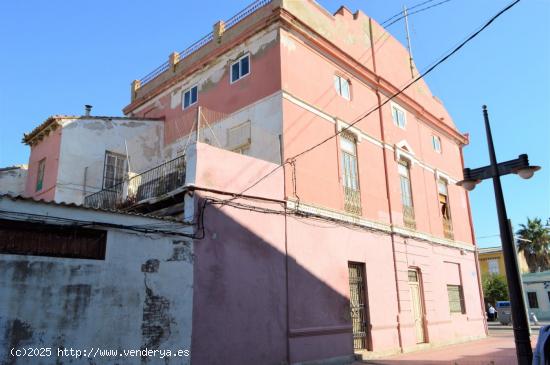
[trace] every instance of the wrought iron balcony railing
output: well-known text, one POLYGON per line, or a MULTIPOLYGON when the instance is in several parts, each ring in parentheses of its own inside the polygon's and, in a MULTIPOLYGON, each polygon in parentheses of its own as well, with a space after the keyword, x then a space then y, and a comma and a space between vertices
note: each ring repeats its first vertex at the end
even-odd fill
POLYGON ((344 208, 347 212, 358 215, 361 215, 362 209, 361 211, 361 206, 360 191, 348 187, 344 187, 344 208))
POLYGON ((406 228, 416 229, 416 225, 415 218, 414 209, 412 206, 408 206, 404 205, 403 208, 403 222, 406 228))
POLYGON ((452 222, 450 219, 443 218, 443 222, 444 234, 445 238, 452 239, 454 239, 454 236, 452 222))
POLYGON ((180 156, 142 173, 131 177, 125 181, 87 196, 85 198, 84 205, 90 207, 106 209, 123 209, 148 199, 159 197, 172 191, 184 185, 185 181, 185 156, 180 156))

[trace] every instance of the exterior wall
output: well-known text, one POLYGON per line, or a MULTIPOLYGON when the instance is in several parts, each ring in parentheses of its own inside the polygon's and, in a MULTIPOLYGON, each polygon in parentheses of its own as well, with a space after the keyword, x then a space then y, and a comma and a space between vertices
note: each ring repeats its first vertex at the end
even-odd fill
MULTIPOLYGON (((229 115, 225 115, 221 118, 213 123, 209 122, 208 116, 215 114, 206 109, 202 111, 200 135, 200 141, 214 146, 228 150, 236 146, 230 146, 228 142, 228 130, 248 121, 251 127, 251 141, 249 150, 247 154, 256 158, 275 163, 281 163, 280 135, 282 134, 282 102, 281 93, 275 93, 235 112, 229 115)), ((164 155, 168 158, 173 158, 182 151, 189 139, 192 141, 196 140, 196 132, 192 132, 191 136, 187 135, 179 138, 169 145, 165 146, 164 155)))
MULTIPOLYGON (((180 350, 190 350, 193 291, 193 246, 191 241, 182 240, 182 236, 166 235, 147 235, 134 232, 108 229, 105 260, 94 260, 0 254, 0 284, 2 288, 2 300, 0 304, 0 331, 3 335, 0 341, 0 362, 8 364, 28 364, 28 357, 12 357, 9 352, 10 348, 52 347, 52 356, 39 358, 41 364, 74 363, 75 358, 57 358, 57 348, 76 349, 90 351, 90 347, 111 350, 139 350, 144 348, 175 351, 180 350), (156 270, 145 269, 155 263, 159 264, 156 270)), ((0 199, 1 209, 65 218, 130 225, 157 224, 162 223, 166 226, 167 222, 147 218, 100 212, 92 210, 0 199)), ((150 363, 190 364, 190 357, 165 358, 161 360, 157 357, 150 363)), ((122 357, 94 359, 94 363, 110 364, 119 363, 122 357)), ((140 365, 144 361, 138 356, 124 358, 124 363, 140 365)))
POLYGON ((46 136, 37 144, 31 147, 31 151, 29 159, 27 179, 25 187, 25 196, 32 197, 36 199, 42 199, 48 201, 54 200, 59 165, 61 138, 61 128, 58 128, 46 136), (38 191, 36 190, 39 161, 46 158, 42 190, 38 191))
POLYGON ((82 119, 63 120, 63 124, 59 163, 59 172, 57 178, 55 200, 59 202, 67 202, 82 203, 84 196, 102 189, 104 169, 105 150, 125 155, 127 145, 131 171, 139 173, 149 169, 163 162, 163 125, 162 121, 133 120, 110 118, 100 118, 86 119, 82 116, 82 119), (86 177, 85 188, 84 183, 85 173, 86 177))
MULTIPOLYGON (((451 136, 426 122, 422 113, 428 110, 453 125, 442 105, 432 97, 426 85, 420 84, 421 91, 412 92, 402 100, 396 100, 406 111, 407 123, 404 130, 392 121, 391 103, 384 105, 380 112, 374 112, 349 129, 358 139, 358 165, 363 218, 383 223, 390 222, 384 174, 388 175, 392 220, 394 224, 403 226, 401 194, 397 169, 399 157, 403 155, 412 162, 411 175, 413 202, 418 230, 440 237, 444 236, 442 218, 438 202, 437 179, 441 176, 448 180, 449 199, 455 240, 472 244, 472 238, 466 192, 453 184, 462 178, 462 169, 460 143, 451 136), (432 135, 441 137, 442 153, 434 152, 432 145, 432 135), (382 153, 386 155, 386 170, 382 153)), ((330 54, 308 38, 291 31, 281 30, 282 85, 283 89, 284 146, 285 160, 329 137, 337 131, 379 105, 388 97, 378 93, 366 78, 346 64, 343 59, 330 54), (347 100, 336 93, 333 80, 335 74, 350 80, 351 100, 347 100)), ((299 157, 295 164, 297 192, 301 201, 335 210, 343 210, 343 191, 338 138, 333 138, 314 150, 299 157)), ((344 51, 357 58, 358 48, 362 49, 364 54, 372 55, 369 39, 368 19, 361 12, 353 18, 345 8, 333 17, 320 10, 311 2, 291 2, 284 2, 294 14, 344 51)), ((376 63, 393 66, 395 75, 387 74, 388 80, 402 86, 402 74, 410 71, 405 64, 393 64, 395 59, 409 61, 404 48, 391 36, 383 45, 394 52, 376 53, 376 63)), ((290 182, 292 172, 287 175, 287 196, 295 198, 294 183, 290 182)))
POLYGON ((550 271, 525 274, 522 276, 525 299, 525 302, 528 307, 529 314, 534 313, 539 320, 550 320, 550 271), (539 308, 533 308, 529 307, 529 303, 527 295, 528 292, 536 292, 539 308))
POLYGON ((7 194, 15 196, 23 194, 25 191, 25 185, 26 183, 28 170, 26 165, 17 166, 8 168, 0 168, 0 194, 7 194))
POLYGON ((165 130, 164 141, 167 146, 180 138, 189 134, 196 119, 198 105, 214 112, 227 115, 235 112, 275 93, 280 89, 280 60, 279 31, 273 26, 246 39, 225 53, 208 62, 205 67, 191 74, 187 75, 184 79, 144 104, 131 111, 131 115, 146 117, 160 117, 165 119, 165 130), (230 83, 230 69, 231 63, 247 53, 250 53, 250 74, 234 83, 230 83), (184 110, 182 104, 183 92, 194 85, 198 85, 198 103, 184 110))
MULTIPOLYGON (((217 205, 208 205, 204 213, 205 239, 195 241, 195 254, 193 324, 193 339, 192 348, 194 365, 239 364, 280 364, 286 361, 286 306, 284 241, 285 237, 284 216, 258 213, 238 209, 228 206, 221 208, 217 205)), ((196 186, 233 192, 239 192, 277 165, 199 143, 196 155, 188 152, 188 166, 196 166, 196 186)), ((281 199, 283 194, 281 170, 246 193, 276 199, 281 199)), ((195 196, 197 205, 208 196, 224 199, 232 197, 199 191, 195 196)), ((259 207, 276 208, 280 205, 257 202, 259 207)), ((235 199, 234 202, 251 203, 247 200, 235 199)))

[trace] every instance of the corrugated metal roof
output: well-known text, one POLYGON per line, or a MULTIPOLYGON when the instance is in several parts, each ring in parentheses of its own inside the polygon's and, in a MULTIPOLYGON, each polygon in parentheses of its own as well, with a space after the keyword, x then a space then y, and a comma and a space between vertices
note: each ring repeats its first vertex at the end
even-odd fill
POLYGON ((47 201, 42 199, 35 199, 31 197, 25 197, 21 195, 0 194, 0 199, 6 198, 15 201, 24 201, 45 204, 72 208, 76 208, 94 211, 128 215, 133 216, 137 216, 146 218, 150 218, 173 222, 181 222, 174 217, 164 216, 158 216, 150 214, 137 213, 111 209, 97 208, 85 206, 81 204, 51 201, 47 201))

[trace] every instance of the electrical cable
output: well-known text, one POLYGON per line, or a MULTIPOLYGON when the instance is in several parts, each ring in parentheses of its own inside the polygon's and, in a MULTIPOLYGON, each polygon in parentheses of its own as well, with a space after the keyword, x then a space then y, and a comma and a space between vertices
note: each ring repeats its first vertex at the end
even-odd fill
POLYGON ((407 16, 411 16, 412 15, 417 14, 430 9, 441 5, 451 1, 452 0, 444 0, 432 5, 412 12, 408 12, 408 11, 412 9, 407 9, 407 15, 403 15, 400 17, 394 20, 388 24, 384 25, 384 23, 380 24, 385 28, 387 28, 399 21, 407 16))
MULTIPOLYGON (((397 92, 392 95, 379 105, 373 108, 361 116, 357 118, 350 124, 346 126, 339 131, 329 137, 299 153, 289 158, 282 164, 277 166, 241 192, 240 195, 254 187, 277 171, 277 170, 296 158, 300 157, 338 136, 343 132, 348 130, 356 124, 370 115, 385 105, 408 89, 411 86, 430 73, 440 65, 446 61, 487 28, 499 17, 522 0, 515 0, 498 12, 482 25, 478 30, 471 34, 463 41, 451 51, 438 60, 425 71, 420 74, 397 92)), ((232 198, 227 200, 232 200, 236 198, 232 198)))

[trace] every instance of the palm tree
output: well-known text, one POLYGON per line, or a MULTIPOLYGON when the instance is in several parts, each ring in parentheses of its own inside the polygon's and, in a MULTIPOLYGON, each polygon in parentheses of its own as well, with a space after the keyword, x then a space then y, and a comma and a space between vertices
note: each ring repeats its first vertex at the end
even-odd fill
POLYGON ((535 218, 533 219, 527 218, 527 224, 520 224, 520 229, 515 233, 520 237, 518 249, 520 252, 524 252, 530 272, 550 270, 550 226, 543 224, 541 218, 535 218))

